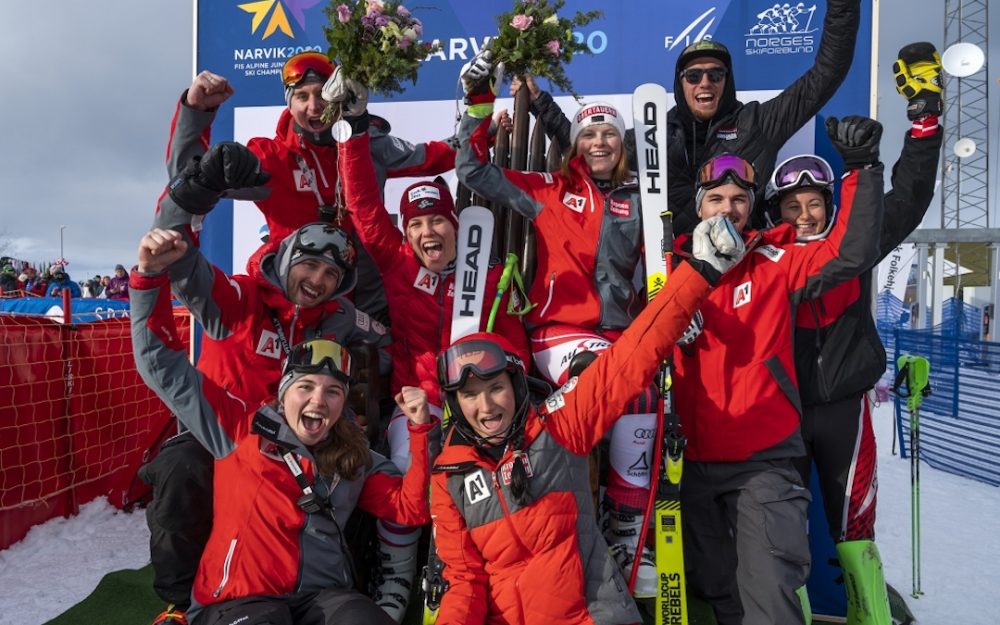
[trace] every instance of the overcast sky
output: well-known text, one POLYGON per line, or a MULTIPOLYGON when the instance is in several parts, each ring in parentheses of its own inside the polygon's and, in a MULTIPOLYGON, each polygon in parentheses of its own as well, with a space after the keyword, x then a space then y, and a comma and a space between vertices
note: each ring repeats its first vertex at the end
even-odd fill
MULTIPOLYGON (((110 274, 115 264, 134 265, 137 242, 150 223, 155 201, 166 180, 163 159, 168 126, 177 97, 192 77, 192 2, 188 0, 105 0, 101 3, 63 0, 41 11, 37 3, 0 0, 4 13, 4 34, 0 41, 0 83, 4 92, 0 123, 3 148, 0 152, 0 238, 8 243, 5 252, 37 263, 59 257, 60 226, 65 225, 64 246, 70 273, 77 280, 99 273, 110 274)), ((943 45, 944 0, 881 0, 879 118, 888 126, 882 151, 888 164, 896 160, 905 126, 904 101, 891 89, 890 66, 901 44, 924 39, 943 45)), ((991 78, 991 102, 1000 102, 996 82, 991 78)), ((1000 31, 994 28, 993 50, 1000 48, 1000 31)), ((994 153, 1000 148, 997 132, 991 131, 994 153)))

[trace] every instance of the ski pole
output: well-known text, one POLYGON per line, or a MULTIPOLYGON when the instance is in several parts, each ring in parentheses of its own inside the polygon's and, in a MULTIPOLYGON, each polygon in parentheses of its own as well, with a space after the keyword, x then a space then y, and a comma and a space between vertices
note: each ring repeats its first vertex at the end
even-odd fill
POLYGON ((898 372, 892 390, 901 398, 905 398, 910 418, 909 448, 910 452, 911 508, 912 596, 916 598, 924 594, 921 588, 921 535, 920 512, 920 473, 919 466, 920 444, 919 438, 920 434, 919 410, 924 398, 932 393, 929 383, 929 361, 921 356, 901 355, 897 361, 898 372), (905 385, 905 393, 899 391, 905 385))

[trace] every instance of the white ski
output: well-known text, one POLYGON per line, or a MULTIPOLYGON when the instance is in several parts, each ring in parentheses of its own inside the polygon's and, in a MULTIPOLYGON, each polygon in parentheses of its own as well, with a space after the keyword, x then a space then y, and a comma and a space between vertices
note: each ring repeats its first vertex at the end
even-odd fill
POLYGON ((663 245, 663 230, 661 215, 668 209, 667 179, 666 121, 667 115, 667 92, 660 84, 644 83, 633 92, 633 117, 641 201, 647 287, 647 299, 651 300, 666 283, 666 269, 663 245))
POLYGON ((468 206, 459 213, 459 224, 451 330, 451 341, 481 331, 485 301, 485 290, 490 261, 493 238, 494 220, 492 212, 480 206, 468 206))

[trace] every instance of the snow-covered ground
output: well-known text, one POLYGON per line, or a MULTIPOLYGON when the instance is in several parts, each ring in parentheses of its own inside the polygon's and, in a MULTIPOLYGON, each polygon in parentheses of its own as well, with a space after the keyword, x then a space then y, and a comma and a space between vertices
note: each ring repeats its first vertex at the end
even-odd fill
MULTIPOLYGON (((879 443, 879 490, 877 535, 889 582, 904 595, 922 625, 957 623, 965 625, 988 625, 1000 622, 1000 616, 992 612, 1000 601, 1000 543, 996 535, 1000 525, 1000 489, 921 466, 923 548, 922 585, 925 595, 917 600, 908 598, 911 588, 909 463, 891 455, 892 425, 892 405, 883 405, 875 411, 875 425, 879 443)), ((23 541, 0 553, 0 625, 42 625, 88 595, 106 572, 126 568, 138 568, 148 563, 148 536, 143 515, 119 513, 102 499, 83 506, 79 515, 72 519, 57 519, 32 529, 23 541)))

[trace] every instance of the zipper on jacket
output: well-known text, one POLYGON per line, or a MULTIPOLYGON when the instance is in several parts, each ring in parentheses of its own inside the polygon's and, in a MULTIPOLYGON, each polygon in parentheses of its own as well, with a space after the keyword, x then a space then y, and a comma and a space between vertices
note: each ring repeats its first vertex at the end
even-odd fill
POLYGON ((538 315, 544 317, 545 313, 552 302, 553 298, 554 290, 554 284, 556 276, 556 272, 552 272, 550 275, 548 292, 548 296, 545 304, 538 315))
POLYGON ((224 562, 222 576, 220 583, 213 593, 213 598, 218 598, 228 582, 231 564, 233 556, 238 540, 237 538, 232 539, 224 562))

